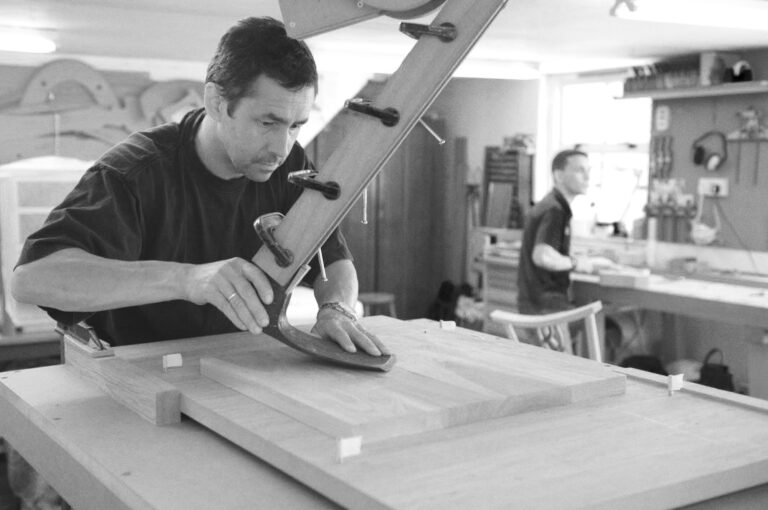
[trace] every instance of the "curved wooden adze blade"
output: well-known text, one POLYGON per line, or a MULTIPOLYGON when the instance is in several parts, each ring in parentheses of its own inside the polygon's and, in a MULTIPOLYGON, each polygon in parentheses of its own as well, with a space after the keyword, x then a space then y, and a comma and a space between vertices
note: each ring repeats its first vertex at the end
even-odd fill
POLYGON ((270 324, 262 331, 275 339, 301 352, 349 367, 372 370, 387 371, 395 365, 395 355, 372 356, 360 350, 354 353, 350 353, 344 350, 334 341, 315 336, 300 330, 290 324, 287 319, 286 312, 291 294, 270 278, 273 287, 274 297, 272 305, 264 305, 270 317, 270 324))

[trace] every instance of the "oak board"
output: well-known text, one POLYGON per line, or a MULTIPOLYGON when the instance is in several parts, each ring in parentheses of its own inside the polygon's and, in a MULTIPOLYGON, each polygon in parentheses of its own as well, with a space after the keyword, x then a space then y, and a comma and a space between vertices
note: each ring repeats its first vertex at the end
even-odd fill
MULTIPOLYGON (((445 331, 432 321, 405 322, 387 317, 366 318, 365 324, 398 356, 398 365, 386 374, 344 368, 306 356, 276 342, 260 342, 252 347, 199 355, 200 377, 175 383, 182 394, 182 412, 347 508, 393 508, 377 487, 373 490, 347 466, 362 463, 366 470, 393 469, 386 457, 429 446, 442 434, 463 434, 470 427, 487 427, 499 418, 549 408, 557 408, 622 394, 625 390, 626 376, 595 362, 464 329, 445 331), (341 459, 340 442, 358 435, 363 440, 360 454, 341 459)), ((387 475, 397 477, 397 469, 387 475)))
POLYGON ((201 374, 338 439, 359 436, 367 443, 477 422, 537 409, 624 393, 625 377, 597 364, 578 358, 565 358, 555 353, 531 355, 529 346, 485 341, 475 338, 469 331, 448 332, 431 325, 419 327, 393 321, 376 332, 395 353, 400 361, 390 373, 373 374, 357 370, 344 370, 325 364, 311 362, 285 348, 246 352, 201 358, 201 374))

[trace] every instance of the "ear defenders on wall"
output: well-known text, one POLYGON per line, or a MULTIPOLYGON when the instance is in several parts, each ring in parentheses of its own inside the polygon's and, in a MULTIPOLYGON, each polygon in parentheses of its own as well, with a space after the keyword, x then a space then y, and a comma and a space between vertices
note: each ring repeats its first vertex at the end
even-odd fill
POLYGON ((694 164, 703 166, 709 171, 714 171, 720 168, 727 159, 727 141, 725 135, 719 131, 709 131, 698 138, 693 142, 692 151, 693 149, 692 157, 694 164), (720 143, 720 152, 709 150, 704 144, 708 139, 713 137, 719 139, 720 143))

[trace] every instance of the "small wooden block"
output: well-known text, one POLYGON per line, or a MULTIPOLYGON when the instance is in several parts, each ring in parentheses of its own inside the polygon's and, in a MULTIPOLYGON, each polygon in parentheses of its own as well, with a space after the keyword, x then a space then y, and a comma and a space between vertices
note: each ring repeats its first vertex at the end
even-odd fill
POLYGON ((95 358, 78 346, 78 342, 64 337, 65 364, 85 379, 90 381, 117 401, 136 412, 141 416, 156 425, 166 425, 180 422, 180 392, 165 381, 124 360, 114 356, 95 358))
POLYGON ((446 321, 440 320, 439 325, 440 323, 440 329, 448 331, 452 331, 456 329, 456 325, 455 321, 446 321))
POLYGON ((672 395, 674 391, 678 391, 682 389, 684 385, 684 374, 680 373, 682 374, 677 374, 673 375, 671 374, 667 376, 667 383, 668 391, 669 395, 672 395))
POLYGON ((362 436, 355 436, 338 439, 338 460, 341 462, 346 458, 359 455, 361 453, 362 443, 362 436))
POLYGON ((169 368, 183 367, 183 359, 180 353, 171 354, 163 355, 162 359, 163 369, 165 371, 169 368))

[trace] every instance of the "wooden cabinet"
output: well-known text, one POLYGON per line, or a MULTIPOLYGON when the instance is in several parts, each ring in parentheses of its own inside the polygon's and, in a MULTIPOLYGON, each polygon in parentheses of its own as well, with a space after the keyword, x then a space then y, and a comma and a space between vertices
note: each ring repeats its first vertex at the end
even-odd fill
POLYGON ((43 169, 25 168, 17 170, 6 169, 0 172, 0 258, 2 270, 2 295, 4 299, 4 312, 3 329, 5 334, 11 334, 14 328, 19 328, 27 332, 43 330, 51 331, 55 324, 45 313, 36 306, 17 302, 10 294, 10 279, 26 238, 42 226, 50 211, 61 202, 82 176, 84 169, 43 169))
MULTIPOLYGON (((352 206, 341 227, 355 259, 361 292, 377 291, 395 294, 398 314, 401 319, 424 317, 436 296, 441 281, 447 279, 445 253, 453 245, 452 237, 459 234, 442 227, 447 208, 452 207, 446 190, 449 180, 445 174, 445 146, 440 146, 425 129, 417 124, 368 188, 367 224, 362 223, 363 216, 362 197, 352 206)), ((342 110, 307 147, 308 154, 318 169, 322 166, 343 139, 351 116, 358 114, 342 110)), ((381 83, 371 82, 357 95, 368 98, 375 97, 381 83)), ((430 126, 439 133, 445 132, 440 119, 430 119, 430 126)))

